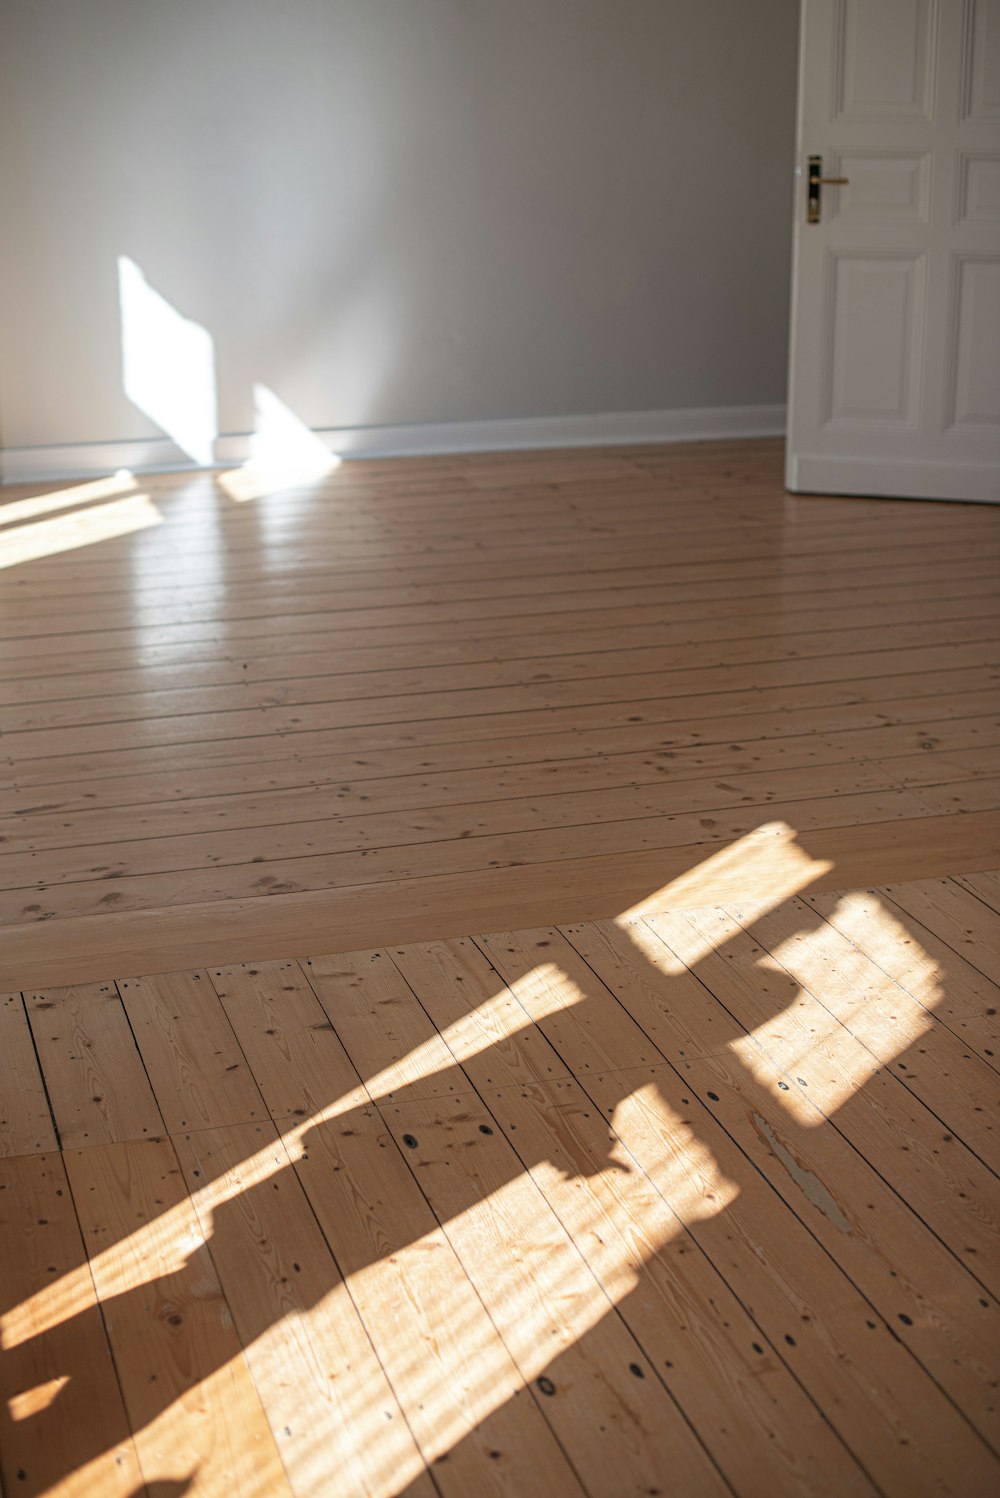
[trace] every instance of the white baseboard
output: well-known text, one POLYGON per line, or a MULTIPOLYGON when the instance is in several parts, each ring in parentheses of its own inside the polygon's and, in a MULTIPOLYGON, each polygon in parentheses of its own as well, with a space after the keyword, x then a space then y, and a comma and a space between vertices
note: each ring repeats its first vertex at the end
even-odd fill
POLYGON ((660 443, 782 435, 786 427, 784 406, 743 406, 711 408, 609 413, 581 416, 549 417, 419 425, 355 428, 318 434, 344 457, 408 456, 470 452, 594 446, 640 443, 660 443))
MULTIPOLYGON (((320 429, 315 433, 335 454, 352 458, 398 457, 469 452, 716 440, 784 435, 785 406, 761 405, 444 423, 320 429)), ((192 469, 196 467, 168 437, 75 444, 0 449, 0 483, 25 483, 97 477, 125 468, 135 473, 192 469)), ((249 434, 221 436, 215 443, 216 467, 231 467, 246 461, 251 451, 249 434)))
POLYGON ((857 459, 788 454, 786 484, 792 492, 993 503, 1000 503, 1000 466, 959 462, 949 463, 857 459))

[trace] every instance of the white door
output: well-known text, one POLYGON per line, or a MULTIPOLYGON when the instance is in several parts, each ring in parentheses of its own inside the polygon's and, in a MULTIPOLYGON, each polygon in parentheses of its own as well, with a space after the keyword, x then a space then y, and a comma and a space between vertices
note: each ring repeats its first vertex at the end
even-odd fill
POLYGON ((1000 501, 1000 0, 803 0, 800 49, 787 482, 792 491, 1000 501), (846 179, 845 185, 809 184, 809 175, 846 179), (810 172, 809 158, 820 157, 822 170, 810 172))

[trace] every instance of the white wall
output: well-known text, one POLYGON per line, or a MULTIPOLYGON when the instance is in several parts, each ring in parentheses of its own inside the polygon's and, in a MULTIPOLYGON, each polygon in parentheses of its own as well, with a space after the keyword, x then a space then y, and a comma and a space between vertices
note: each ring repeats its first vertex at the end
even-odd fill
POLYGON ((213 339, 220 432, 253 428, 253 383, 262 382, 308 425, 321 428, 779 403, 784 399, 797 13, 795 0, 0 0, 0 211, 3 263, 0 294, 0 423, 6 448, 142 438, 160 430, 123 392, 118 260, 129 256, 160 296, 213 339))

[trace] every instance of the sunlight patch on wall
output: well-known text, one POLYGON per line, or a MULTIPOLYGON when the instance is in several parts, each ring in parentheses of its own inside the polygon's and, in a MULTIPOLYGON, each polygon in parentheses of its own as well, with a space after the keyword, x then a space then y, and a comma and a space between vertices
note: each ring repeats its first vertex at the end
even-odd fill
POLYGON ((147 494, 136 495, 99 505, 72 515, 65 515, 0 531, 0 570, 138 532, 160 524, 162 516, 147 494))
POLYGON ((128 493, 138 488, 135 479, 130 471, 123 469, 109 477, 76 485, 69 488, 0 504, 0 526, 22 522, 56 511, 88 504, 92 501, 128 493))
POLYGON ((130 401, 174 441, 181 451, 201 467, 213 463, 214 443, 218 433, 214 343, 207 329, 180 314, 162 295, 150 286, 141 268, 125 255, 118 259, 124 390, 130 401))
POLYGON ((254 387, 255 430, 250 440, 250 457, 242 467, 219 475, 219 484, 234 501, 244 502, 321 478, 339 466, 340 458, 268 387, 258 383, 254 387))

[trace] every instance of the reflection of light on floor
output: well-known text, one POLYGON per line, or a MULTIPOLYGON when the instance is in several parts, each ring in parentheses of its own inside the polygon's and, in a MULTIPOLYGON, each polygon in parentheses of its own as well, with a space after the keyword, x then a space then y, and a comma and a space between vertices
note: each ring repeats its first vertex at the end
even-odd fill
MULTIPOLYGON (((514 996, 505 988, 493 997, 440 1031, 430 1040, 417 1047, 395 1064, 367 1080, 366 1086, 373 1099, 384 1098, 414 1083, 429 1080, 452 1069, 456 1061, 465 1062, 487 1051, 501 1040, 516 1038, 517 1032, 530 1029, 530 1024, 516 1000, 523 995, 538 995, 529 999, 529 1011, 535 1020, 579 1002, 581 995, 552 964, 543 964, 540 968, 513 983, 514 996)), ((328 1115, 325 1109, 314 1121, 324 1121, 328 1115)))
MULTIPOLYGON (((610 1139, 593 1175, 538 1157, 489 1192, 469 1171, 469 1198, 440 1226, 357 1267, 307 1310, 294 1309, 275 1320, 248 1346, 246 1356, 260 1387, 282 1391, 291 1359, 307 1366, 316 1346, 333 1346, 332 1328, 361 1311, 383 1366, 429 1460, 442 1456, 601 1321, 637 1285, 643 1267, 689 1226, 722 1215, 740 1191, 699 1136, 697 1120, 676 1111, 643 1069, 630 1084, 626 1073, 607 1073, 610 1139), (452 1252, 473 1269, 475 1292, 453 1261, 452 1252), (523 1223, 538 1220, 538 1235, 525 1237, 523 1223)), ((272 1141, 2 1318, 2 1345, 13 1348, 94 1305, 95 1284, 107 1315, 116 1298, 177 1272, 211 1250, 215 1213, 232 1201, 253 1212, 251 1192, 308 1155, 314 1171, 329 1139, 316 1128, 361 1107, 376 1117, 369 1101, 426 1081, 584 1000, 588 996, 559 966, 549 961, 536 966, 392 1065, 305 1120, 281 1122, 281 1142, 272 1141)), ((860 986, 834 1015, 796 983, 790 971, 813 941, 820 966, 833 961, 823 932, 767 950, 754 942, 734 915, 717 907, 658 913, 637 924, 618 919, 644 957, 666 975, 701 964, 701 982, 708 981, 707 962, 731 973, 772 1017, 720 1049, 739 1061, 796 1123, 813 1127, 824 1118, 793 1090, 777 1091, 776 1077, 809 1067, 813 1099, 829 1115, 861 1090, 877 1063, 851 1033, 852 1020, 867 996, 860 986)), ((828 867, 807 857, 780 823, 714 857, 677 884, 694 891, 742 873, 744 887, 768 892, 752 909, 760 919, 828 867)), ((390 1422, 368 1383, 347 1373, 337 1408, 351 1411, 344 1435, 345 1461, 362 1460, 367 1490, 387 1496, 417 1477, 422 1467, 403 1422, 390 1422)), ((206 1389, 225 1399, 241 1397, 236 1359, 159 1413, 137 1437, 147 1473, 161 1479, 162 1453, 176 1457, 173 1422, 196 1411, 206 1389)), ((320 1491, 330 1471, 330 1449, 307 1439, 295 1454, 298 1482, 320 1491)), ((47 1406, 58 1392, 57 1382, 19 1393, 16 1419, 47 1406)), ((540 1113, 559 1105, 541 1081, 523 1094, 540 1113)), ((248 1453, 235 1485, 248 1492, 262 1491, 248 1453)), ((924 1030, 912 1017, 897 1035, 901 1049, 924 1030)), ((216 1491, 211 1461, 194 1485, 198 1493, 216 1491)), ((839 925, 849 922, 853 907, 848 896, 835 913, 839 925)), ((206 1456, 192 1447, 183 1454, 190 1473, 206 1456)), ((594 1074, 592 1091, 600 1099, 603 1074, 594 1074)))
POLYGON ((329 1388, 337 1365, 338 1329, 357 1320, 347 1285, 341 1282, 306 1312, 292 1312, 266 1329, 255 1342, 247 1357, 257 1386, 271 1394, 271 1386, 280 1382, 290 1393, 298 1417, 295 1442, 280 1452, 297 1492, 320 1495, 329 1492, 395 1495, 424 1470, 424 1464, 405 1424, 376 1396, 355 1363, 348 1372, 337 1376, 336 1426, 331 1430, 331 1420, 316 1420, 314 1412, 296 1407, 305 1369, 312 1366, 311 1389, 329 1388), (323 1365, 317 1365, 317 1348, 325 1356, 323 1365), (336 1489, 330 1487, 331 1473, 337 1473, 336 1489))
POLYGON ((233 500, 240 502, 261 498, 275 492, 308 483, 329 473, 339 466, 340 460, 304 422, 267 386, 254 384, 255 430, 250 443, 250 457, 242 467, 219 475, 218 483, 233 500))
MULTIPOLYGON (((352 1273, 348 1282, 352 1298, 365 1317, 377 1316, 387 1329, 395 1324, 405 1335, 385 1335, 378 1344, 390 1381, 411 1414, 418 1439, 425 1445, 430 1461, 447 1451, 519 1390, 521 1383, 505 1346, 483 1306, 461 1274, 448 1275, 450 1255, 444 1245, 440 1227, 393 1252, 391 1266, 381 1259, 352 1273), (447 1388, 442 1386, 442 1359, 451 1365, 447 1388)), ((456 1220, 454 1227, 461 1237, 463 1224, 456 1220)))
POLYGON ((6 568, 142 531, 160 523, 161 515, 147 494, 137 494, 117 501, 110 501, 74 514, 60 516, 0 531, 0 568, 6 568))
POLYGON ((8 1407, 12 1420, 16 1422, 26 1419, 48 1408, 68 1381, 68 1376, 60 1376, 8 1398, 8 1407))
MULTIPOLYGON (((274 1492, 287 1492, 275 1452, 263 1453, 255 1440, 223 1441, 224 1432, 214 1430, 205 1409, 225 1408, 235 1422, 242 1410, 248 1429, 254 1429, 254 1416, 260 1414, 251 1390, 247 1389, 248 1375, 241 1355, 212 1372, 134 1432, 134 1440, 147 1487, 138 1491, 170 1492, 173 1477, 178 1494, 191 1494, 195 1498, 233 1498, 234 1493, 247 1498, 273 1498, 274 1492), (178 1438, 178 1425, 190 1438, 182 1443, 178 1438), (191 1431, 197 1431, 198 1445, 190 1440, 191 1431), (261 1457, 270 1454, 271 1462, 265 1466, 261 1457), (183 1467, 183 1477, 175 1468, 183 1467), (173 1464, 164 1471, 166 1462, 173 1464)), ((94 1498, 104 1489, 93 1488, 94 1498)))
MULTIPOLYGON (((907 1003, 892 980, 875 967, 863 953, 847 944, 833 925, 823 925, 815 930, 796 933, 773 947, 773 970, 790 973, 802 986, 806 998, 796 1007, 806 1009, 826 1038, 826 1053, 840 1071, 839 1086, 824 1093, 824 1108, 835 1108, 861 1087, 864 1078, 914 1045, 933 1028, 935 1022, 929 1012, 916 1004, 907 1003)), ((880 906, 877 913, 868 912, 890 939, 910 940, 907 934, 880 906)), ((835 925, 842 924, 840 904, 832 914, 835 925)), ((933 985, 940 995, 940 983, 933 985)))
MULTIPOLYGON (((856 891, 839 899, 834 910, 823 909, 827 920, 856 946, 870 954, 877 965, 903 987, 920 1003, 932 1011, 945 998, 937 964, 914 939, 910 931, 870 892, 856 891)), ((988 985, 983 984, 983 1004, 989 1004, 988 985)))
POLYGON ((181 488, 171 487, 169 507, 164 506, 164 528, 162 534, 142 538, 128 550, 128 608, 134 624, 139 631, 149 630, 154 641, 160 638, 165 594, 169 590, 168 575, 163 572, 164 559, 173 555, 173 541, 177 527, 183 527, 185 539, 184 585, 204 589, 224 590, 232 557, 226 542, 214 491, 209 488, 211 481, 199 476, 181 488))
POLYGON ((76 485, 69 488, 10 502, 6 504, 0 503, 0 526, 21 522, 55 511, 130 492, 137 487, 134 477, 128 470, 120 470, 110 477, 76 485))
POLYGON ((698 1140, 694 1125, 668 1105, 652 1083, 639 1086, 616 1106, 612 1124, 627 1148, 639 1159, 661 1195, 681 1223, 689 1224, 714 1218, 739 1195, 739 1188, 723 1174, 710 1148, 698 1140), (648 1141, 651 1130, 656 1138, 655 1163, 648 1146, 641 1143, 644 1136, 648 1141))
POLYGON ((510 981, 509 986, 511 991, 535 1024, 553 1015, 583 1002, 586 996, 574 981, 554 964, 545 962, 510 981))
MULTIPOLYGON (((585 996, 576 984, 554 963, 542 962, 528 972, 510 981, 509 987, 514 996, 528 1013, 534 1024, 584 1001, 585 996)), ((503 999, 502 993, 493 1003, 503 999)))
MULTIPOLYGON (((456 1054, 465 1060, 487 1049, 499 1016, 517 1007, 506 987, 478 1008, 369 1080, 366 1089, 353 1090, 282 1133, 284 1147, 293 1162, 302 1155, 304 1137, 318 1125, 329 1123, 367 1102, 367 1096, 383 1097, 440 1073, 456 1054)), ((29 1301, 11 1309, 0 1320, 0 1334, 9 1348, 57 1325, 86 1309, 91 1291, 89 1270, 85 1268, 74 1270, 29 1301)), ((287 1164, 271 1146, 266 1146, 221 1177, 201 1187, 192 1197, 204 1233, 211 1234, 211 1214, 226 1202, 269 1179, 287 1164)), ((177 1272, 203 1240, 200 1227, 191 1218, 184 1203, 159 1216, 159 1257, 151 1269, 151 1277, 177 1272)), ((529 999, 534 1020, 580 1001, 580 992, 551 964, 545 964, 516 983, 515 990, 529 999)), ((101 1251, 91 1262, 98 1264, 110 1294, 118 1294, 145 1281, 136 1266, 135 1249, 147 1231, 144 1227, 111 1249, 101 1251)))
POLYGON ((802 1127, 816 1127, 824 1123, 826 1114, 835 1111, 857 1094, 878 1070, 878 1064, 854 1039, 846 1028, 833 1016, 822 1010, 819 1022, 811 1025, 811 1037, 805 1042, 789 1039, 787 1022, 780 1016, 756 1028, 751 1035, 733 1042, 731 1051, 768 1092, 772 1099, 802 1127), (777 1079, 783 1072, 791 1075, 808 1074, 809 1094, 802 1093, 796 1088, 780 1089, 777 1079))
MULTIPOLYGON (((337 1473, 337 1491, 345 1493, 399 1494, 425 1467, 406 1426, 372 1392, 363 1377, 352 1376, 361 1371, 352 1366, 347 1377, 338 1377, 337 1404, 336 1442, 331 1440, 331 1421, 316 1421, 315 1435, 300 1428, 304 1420, 315 1421, 310 1411, 295 1411, 300 1416, 296 1443, 281 1453, 297 1492, 321 1495, 330 1490, 330 1473, 337 1473)), ((357 1320, 349 1289, 341 1282, 307 1312, 294 1312, 267 1328, 254 1344, 248 1358, 257 1385, 265 1389, 271 1379, 282 1379, 291 1391, 302 1387, 303 1369, 315 1363, 317 1347, 329 1355, 324 1365, 313 1369, 312 1389, 331 1385, 337 1338, 324 1332, 357 1320)))
MULTIPOLYGON (((324 1493, 336 1472, 339 1492, 396 1494, 424 1468, 406 1425, 393 1417, 388 1391, 360 1325, 347 1287, 341 1280, 306 1310, 293 1309, 267 1327, 246 1352, 251 1372, 278 1429, 284 1423, 295 1439, 281 1445, 281 1455, 296 1492, 324 1493), (315 1396, 329 1400, 328 1410, 300 1408, 300 1391, 306 1369, 311 1370, 309 1385, 315 1396), (350 1368, 350 1377, 336 1371, 350 1368)), ((196 1209, 207 1242, 212 1235, 212 1211, 228 1201, 252 1202, 245 1194, 302 1155, 301 1147, 290 1134, 253 1158, 227 1170, 197 1196, 196 1209)), ((253 1207, 246 1207, 252 1224, 253 1207)))
MULTIPOLYGON (((887 1062, 916 1042, 934 1023, 929 1014, 893 1000, 891 980, 886 979, 883 990, 862 981, 872 966, 859 950, 849 948, 833 926, 821 922, 762 948, 752 940, 753 923, 765 920, 771 904, 755 900, 734 906, 733 913, 719 908, 653 916, 649 923, 674 954, 676 962, 692 966, 711 952, 724 951, 730 943, 728 982, 748 994, 748 1004, 773 1008, 773 1014, 727 1047, 782 1108, 804 1127, 816 1127, 863 1089, 867 1081, 887 1062), (781 1078, 804 1075, 808 1080, 808 1092, 786 1085, 781 1078), (874 1032, 875 1048, 870 1050, 863 1040, 870 1027, 874 1032)), ((839 924, 839 905, 832 918, 839 924)))
MULTIPOLYGON (((871 1013, 876 1012, 875 995, 882 986, 881 963, 874 963, 866 954, 875 944, 880 954, 887 953, 897 958, 905 954, 906 988, 927 1010, 935 1010, 945 996, 938 968, 914 939, 910 931, 873 895, 853 893, 840 898, 828 917, 829 923, 852 943, 853 950, 845 950, 840 943, 835 958, 826 951, 837 940, 833 932, 821 943, 799 941, 798 948, 805 954, 807 948, 819 960, 828 964, 834 961, 840 978, 848 985, 864 989, 872 995, 871 1013)), ((908 1007, 894 1005, 891 1019, 894 1025, 916 1020, 905 1032, 905 1044, 911 1044, 931 1026, 908 1007)), ((890 992, 902 974, 885 972, 885 985, 890 992)), ((776 953, 785 961, 784 949, 776 953)), ((789 958, 796 947, 790 946, 788 952, 789 958)))
POLYGON ((174 441, 183 453, 200 466, 209 466, 213 461, 217 424, 214 342, 205 328, 186 318, 149 284, 141 268, 127 256, 118 259, 124 390, 130 401, 174 441))
POLYGON ((74 1269, 28 1299, 8 1309, 0 1319, 0 1345, 7 1351, 46 1333, 55 1327, 80 1315, 94 1305, 94 1292, 89 1268, 85 1265, 74 1269))
POLYGON ((832 869, 832 863, 811 858, 797 843, 795 830, 781 821, 762 825, 708 858, 622 913, 617 919, 621 923, 661 910, 714 905, 729 897, 742 895, 748 887, 766 891, 766 908, 775 908, 832 869))

